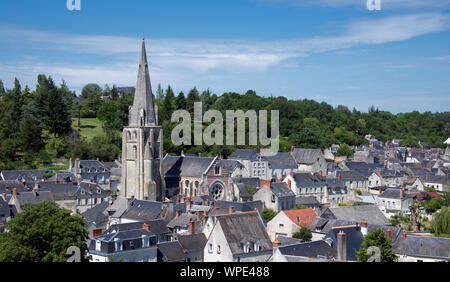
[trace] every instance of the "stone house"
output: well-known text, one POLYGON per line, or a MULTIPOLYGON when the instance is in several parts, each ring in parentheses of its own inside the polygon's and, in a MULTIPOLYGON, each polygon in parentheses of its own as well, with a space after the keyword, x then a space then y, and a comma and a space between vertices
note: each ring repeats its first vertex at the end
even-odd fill
POLYGON ((315 211, 311 209, 301 209, 299 210, 284 210, 279 212, 272 220, 267 223, 267 231, 271 240, 274 241, 277 237, 281 236, 286 237, 292 237, 293 234, 299 231, 302 227, 309 228, 317 215, 315 211))
POLYGON ((277 183, 276 182, 270 183, 272 182, 268 182, 253 195, 253 199, 262 201, 267 209, 271 209, 277 212, 283 210, 287 210, 291 209, 295 207, 295 200, 296 196, 293 191, 289 188, 285 182, 281 182, 277 183))

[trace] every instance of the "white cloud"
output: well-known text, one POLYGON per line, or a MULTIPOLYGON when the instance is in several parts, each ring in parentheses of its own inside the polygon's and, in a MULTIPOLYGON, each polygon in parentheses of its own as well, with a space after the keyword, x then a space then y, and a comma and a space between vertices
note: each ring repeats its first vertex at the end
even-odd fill
MULTIPOLYGON (((443 31, 449 27, 449 15, 437 13, 418 14, 393 16, 376 19, 360 19, 343 26, 341 32, 333 36, 322 36, 284 40, 231 40, 198 38, 184 39, 150 38, 147 42, 152 78, 157 81, 171 81, 175 83, 189 80, 193 85, 199 77, 204 78, 208 75, 218 81, 221 76, 240 76, 244 74, 267 71, 274 67, 292 68, 298 66, 295 59, 317 53, 342 51, 357 46, 386 43, 400 41, 430 33, 443 31)), ((140 38, 120 36, 90 35, 77 35, 34 30, 29 30, 8 26, 0 26, 0 36, 6 44, 14 46, 23 46, 27 51, 20 60, 0 64, 0 76, 6 81, 8 77, 13 75, 30 77, 33 87, 37 73, 51 74, 55 79, 65 79, 71 87, 78 89, 88 82, 95 82, 102 84, 134 84, 140 48, 140 38), (53 54, 64 54, 59 57, 53 54), (27 54, 33 53, 32 58, 27 54)))

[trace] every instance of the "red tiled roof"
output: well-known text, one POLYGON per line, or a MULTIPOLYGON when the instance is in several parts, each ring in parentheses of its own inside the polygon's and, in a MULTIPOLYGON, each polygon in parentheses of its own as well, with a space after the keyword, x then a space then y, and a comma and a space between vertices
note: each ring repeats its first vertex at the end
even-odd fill
POLYGON ((313 209, 307 208, 309 209, 291 210, 287 210, 283 211, 289 218, 291 221, 301 227, 311 228, 310 227, 317 215, 313 209))
POLYGON ((434 192, 427 192, 427 194, 434 198, 442 198, 442 195, 438 194, 440 193, 434 192))

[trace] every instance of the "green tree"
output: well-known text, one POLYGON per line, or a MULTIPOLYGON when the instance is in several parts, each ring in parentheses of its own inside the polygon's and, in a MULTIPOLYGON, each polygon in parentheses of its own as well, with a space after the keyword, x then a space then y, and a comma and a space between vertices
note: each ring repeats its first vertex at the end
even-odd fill
POLYGON ((267 222, 268 222, 274 218, 277 214, 274 210, 270 209, 264 209, 261 214, 262 218, 267 222))
POLYGON ((349 157, 354 154, 354 151, 350 149, 350 147, 346 144, 345 143, 341 145, 340 146, 336 153, 336 156, 344 156, 349 157))
POLYGON ((97 84, 93 83, 89 84, 88 84, 83 87, 81 96, 84 98, 88 98, 89 96, 93 94, 97 95, 101 95, 101 94, 103 91, 101 87, 97 84))
POLYGON ((291 142, 293 143, 295 147, 300 148, 322 148, 323 144, 323 138, 320 133, 313 129, 308 128, 304 128, 299 132, 295 134, 291 137, 291 142))
POLYGON ((311 241, 312 237, 312 233, 308 228, 304 227, 302 227, 299 231, 293 234, 292 237, 298 239, 302 240, 303 242, 307 242, 311 241))
POLYGON ((42 137, 42 130, 40 127, 38 122, 34 116, 30 115, 25 115, 20 124, 20 139, 21 147, 24 152, 39 152, 44 146, 44 141, 42 137))
POLYGON ((438 212, 434 214, 434 218, 432 222, 432 230, 437 237, 441 236, 450 237, 450 207, 444 207, 438 212))
POLYGON ((48 131, 55 136, 61 136, 70 132, 72 123, 71 115, 66 100, 63 96, 61 91, 54 87, 48 91, 48 98, 45 102, 44 106, 44 110, 42 118, 45 126, 48 131))
POLYGON ((81 261, 88 261, 84 255, 87 250, 86 240, 90 238, 86 228, 86 220, 78 215, 71 215, 70 211, 59 207, 55 202, 44 202, 36 205, 25 205, 24 211, 20 213, 13 219, 7 223, 8 232, 0 235, 0 262, 66 262, 68 257, 66 254, 68 248, 74 246, 79 248, 82 254, 81 261))
POLYGON ((381 254, 380 261, 383 262, 396 262, 397 258, 396 254, 392 250, 392 241, 385 236, 383 231, 379 227, 371 232, 369 232, 362 242, 361 247, 357 253, 357 258, 359 262, 366 262, 375 254, 367 251, 371 247, 378 247, 380 251, 380 256, 381 254))
POLYGON ((178 96, 176 97, 175 101, 176 109, 179 110, 185 110, 187 105, 186 99, 183 92, 180 92, 178 96))
POLYGON ((0 80, 0 97, 6 93, 5 90, 4 85, 2 80, 0 80))

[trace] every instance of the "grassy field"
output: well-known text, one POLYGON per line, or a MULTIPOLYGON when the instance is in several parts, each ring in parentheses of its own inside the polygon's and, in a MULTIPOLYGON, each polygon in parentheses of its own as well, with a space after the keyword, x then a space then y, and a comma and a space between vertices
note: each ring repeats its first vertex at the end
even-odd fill
MULTIPOLYGON (((102 123, 96 118, 82 118, 80 119, 81 127, 81 132, 80 132, 82 137, 86 137, 88 141, 92 139, 93 137, 103 135, 104 133, 102 127, 102 123)), ((78 129, 78 120, 79 119, 75 118, 72 121, 72 126, 74 129, 78 129)))

